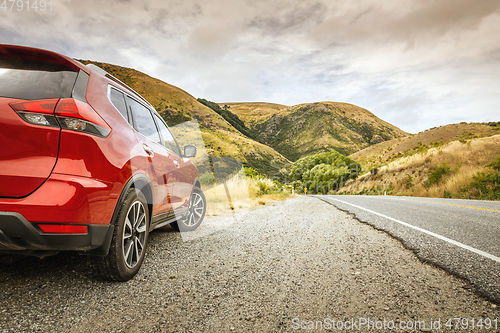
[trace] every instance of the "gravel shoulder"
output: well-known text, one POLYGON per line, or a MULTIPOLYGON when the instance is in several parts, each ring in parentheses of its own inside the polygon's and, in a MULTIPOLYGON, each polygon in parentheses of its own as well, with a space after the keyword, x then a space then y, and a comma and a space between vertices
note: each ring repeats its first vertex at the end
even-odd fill
POLYGON ((314 321, 329 318, 340 320, 367 318, 374 320, 400 321, 441 319, 443 326, 448 318, 500 318, 500 307, 473 293, 467 282, 420 260, 397 240, 316 198, 302 196, 236 215, 235 223, 228 223, 228 219, 208 218, 198 237, 184 237, 170 229, 158 230, 151 234, 147 257, 137 277, 127 283, 111 283, 98 280, 90 270, 87 258, 67 253, 43 259, 25 257, 12 260, 7 256, 0 257, 0 332, 112 332, 258 332, 294 331, 293 320, 314 321))
POLYGON ((421 261, 428 262, 470 282, 476 292, 496 303, 500 303, 500 262, 473 251, 478 250, 497 259, 500 255, 500 202, 495 202, 434 198, 420 198, 385 196, 317 196, 317 198, 325 201, 344 211, 352 214, 359 220, 387 233, 402 242, 406 248, 411 249, 421 261), (424 229, 416 230, 410 226, 424 229), (459 245, 451 243, 457 241, 459 245), (471 249, 464 248, 469 245, 471 249))

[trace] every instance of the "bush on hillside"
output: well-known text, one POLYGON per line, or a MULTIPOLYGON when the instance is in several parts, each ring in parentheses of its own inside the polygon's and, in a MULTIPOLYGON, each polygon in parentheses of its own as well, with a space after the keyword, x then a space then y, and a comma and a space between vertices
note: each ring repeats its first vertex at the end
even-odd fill
POLYGON ((300 159, 291 165, 289 176, 298 192, 303 192, 306 187, 308 192, 315 193, 327 193, 333 191, 337 191, 347 180, 356 178, 362 170, 361 165, 350 158, 335 151, 308 156, 300 159))
POLYGON ((450 173, 451 169, 446 163, 444 163, 439 166, 433 171, 431 171, 427 180, 424 184, 427 187, 429 187, 440 182, 444 175, 446 175, 450 173))
POLYGON ((496 160, 486 165, 496 171, 479 172, 473 176, 473 180, 470 184, 466 186, 461 188, 462 197, 470 199, 493 200, 500 200, 500 173, 497 171, 500 171, 500 156, 498 156, 496 160))
POLYGON ((252 179, 258 179, 263 178, 263 176, 259 174, 256 170, 251 167, 246 167, 244 168, 245 176, 252 179))
POLYGON ((494 161, 488 164, 487 166, 493 168, 495 170, 500 171, 500 156, 498 156, 496 161, 494 161))
POLYGON ((500 200, 500 173, 496 172, 479 172, 473 176, 473 180, 470 184, 466 186, 461 189, 462 197, 470 199, 493 200, 500 200))

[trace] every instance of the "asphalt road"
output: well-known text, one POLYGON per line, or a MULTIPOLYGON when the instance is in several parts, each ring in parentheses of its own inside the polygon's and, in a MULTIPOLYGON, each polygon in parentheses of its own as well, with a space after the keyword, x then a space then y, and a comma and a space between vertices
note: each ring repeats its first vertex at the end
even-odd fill
POLYGON ((500 302, 500 202, 469 200, 426 198, 383 196, 316 196, 317 198, 332 204, 336 207, 352 214, 359 220, 387 232, 394 237, 402 241, 405 246, 414 251, 421 260, 429 262, 470 281, 472 289, 496 302, 500 302))

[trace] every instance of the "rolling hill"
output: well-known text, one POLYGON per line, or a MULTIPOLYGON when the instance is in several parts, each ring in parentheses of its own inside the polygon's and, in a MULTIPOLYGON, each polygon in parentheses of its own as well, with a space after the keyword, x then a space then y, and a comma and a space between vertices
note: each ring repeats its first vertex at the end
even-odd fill
POLYGON ((220 103, 221 106, 227 105, 232 113, 236 114, 254 134, 257 140, 272 147, 284 156, 293 161, 309 155, 335 150, 343 154, 348 155, 371 145, 393 139, 408 136, 409 134, 390 124, 380 119, 367 110, 351 104, 330 102, 302 104, 290 107, 284 105, 265 103, 220 103))

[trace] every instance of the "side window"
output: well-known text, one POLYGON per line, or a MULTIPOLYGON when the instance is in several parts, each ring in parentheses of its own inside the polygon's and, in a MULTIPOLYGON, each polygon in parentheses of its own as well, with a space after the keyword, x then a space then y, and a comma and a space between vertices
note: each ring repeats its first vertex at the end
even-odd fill
POLYGON ((132 115, 134 119, 135 126, 137 131, 149 139, 155 142, 160 143, 160 138, 154 121, 151 113, 148 108, 131 98, 127 96, 127 105, 130 107, 132 115))
POLYGON ((125 100, 124 94, 113 88, 111 88, 110 91, 110 100, 111 102, 127 121, 129 121, 125 100))
POLYGON ((181 154, 178 146, 173 136, 168 128, 159 116, 155 114, 159 130, 163 139, 161 143, 168 149, 170 150, 179 156, 181 156, 181 154))

